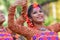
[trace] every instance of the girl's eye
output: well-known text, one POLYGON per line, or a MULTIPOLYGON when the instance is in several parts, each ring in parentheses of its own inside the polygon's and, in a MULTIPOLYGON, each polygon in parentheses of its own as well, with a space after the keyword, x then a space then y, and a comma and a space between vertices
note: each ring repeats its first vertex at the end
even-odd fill
POLYGON ((36 12, 32 13, 34 14, 38 13, 36 12))
POLYGON ((44 11, 39 11, 40 13, 44 11))

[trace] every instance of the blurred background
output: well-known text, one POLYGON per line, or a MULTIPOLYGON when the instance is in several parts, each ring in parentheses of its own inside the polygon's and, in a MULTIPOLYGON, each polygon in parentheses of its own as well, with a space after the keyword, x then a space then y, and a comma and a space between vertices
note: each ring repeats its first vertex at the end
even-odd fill
MULTIPOLYGON (((60 22, 60 0, 28 0, 28 6, 34 2, 36 2, 40 4, 40 6, 41 4, 46 16, 45 21, 45 25, 47 26, 55 23, 56 22, 60 22)), ((6 20, 3 25, 6 27, 8 22, 7 23, 8 19, 8 9, 10 5, 10 4, 14 3, 15 0, 0 0, 0 10, 2 10, 4 12, 6 20)), ((15 18, 18 18, 20 14, 22 9, 21 10, 21 6, 18 6, 16 10, 16 13, 15 18)))

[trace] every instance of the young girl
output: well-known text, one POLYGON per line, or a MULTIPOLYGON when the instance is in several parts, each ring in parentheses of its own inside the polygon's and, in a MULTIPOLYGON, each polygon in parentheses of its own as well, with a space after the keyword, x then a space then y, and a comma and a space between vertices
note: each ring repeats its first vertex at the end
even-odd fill
MULTIPOLYGON (((51 32, 49 31, 54 32, 59 32, 60 30, 60 23, 57 23, 53 25, 46 27, 44 24, 45 17, 43 16, 45 16, 43 11, 42 10, 41 6, 39 4, 35 3, 33 3, 33 4, 29 6, 28 11, 28 12, 25 16, 25 14, 20 16, 15 22, 14 20, 14 16, 15 10, 17 6, 18 5, 14 5, 16 4, 10 6, 9 11, 9 16, 8 14, 9 20, 8 18, 9 23, 7 24, 9 24, 9 28, 13 31, 17 33, 26 37, 28 39, 26 40, 31 40, 31 36, 32 38, 35 34, 43 32, 51 32), (25 21, 27 21, 28 27, 24 27, 23 24, 25 21), (11 18, 11 16, 12 16, 12 17, 11 18), (25 20, 25 19, 26 19, 27 20, 25 20)), ((15 2, 18 3, 19 5, 19 2, 15 2)), ((26 13, 26 12, 25 11, 25 13, 26 13)))

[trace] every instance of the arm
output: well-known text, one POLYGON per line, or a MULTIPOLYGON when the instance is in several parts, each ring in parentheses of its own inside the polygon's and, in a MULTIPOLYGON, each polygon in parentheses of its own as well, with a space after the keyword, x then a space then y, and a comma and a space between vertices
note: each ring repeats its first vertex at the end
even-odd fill
POLYGON ((13 32, 7 27, 6 29, 8 33, 13 34, 13 32))
POLYGON ((60 23, 58 23, 48 26, 48 28, 50 31, 59 32, 60 30, 60 23))
POLYGON ((31 37, 37 33, 40 33, 40 31, 38 31, 38 30, 27 27, 22 26, 17 24, 16 24, 13 26, 9 27, 12 31, 17 33, 26 37, 31 37))
POLYGON ((27 0, 24 0, 24 1, 22 0, 24 4, 22 5, 22 12, 21 12, 21 16, 16 20, 16 23, 20 24, 20 25, 23 25, 23 23, 25 22, 25 19, 26 19, 25 16, 27 12, 27 9, 28 7, 27 7, 27 0), (24 1, 26 1, 24 2, 24 1))
MULTIPOLYGON (((14 24, 14 18, 16 7, 21 4, 22 6, 21 0, 16 0, 16 2, 9 7, 9 11, 8 18, 8 25, 10 25, 14 24)), ((23 25, 24 21, 23 16, 20 16, 16 21, 17 24, 23 25)), ((23 3, 23 5, 24 5, 24 4, 23 3)))
POLYGON ((22 15, 18 18, 17 17, 16 23, 20 25, 23 25, 24 24, 25 20, 22 15))

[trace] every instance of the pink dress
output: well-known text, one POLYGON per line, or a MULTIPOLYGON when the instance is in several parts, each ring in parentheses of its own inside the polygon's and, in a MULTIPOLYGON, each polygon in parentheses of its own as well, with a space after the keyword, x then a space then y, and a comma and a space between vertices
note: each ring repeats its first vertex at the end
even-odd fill
POLYGON ((13 39, 10 33, 8 33, 5 29, 1 28, 3 29, 0 29, 0 40, 13 40, 13 39))

